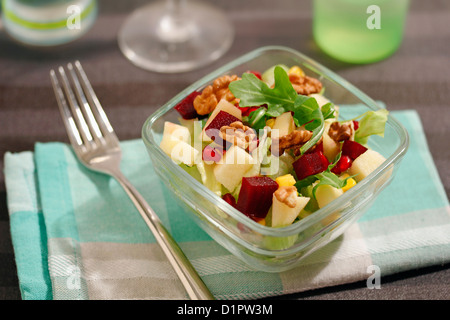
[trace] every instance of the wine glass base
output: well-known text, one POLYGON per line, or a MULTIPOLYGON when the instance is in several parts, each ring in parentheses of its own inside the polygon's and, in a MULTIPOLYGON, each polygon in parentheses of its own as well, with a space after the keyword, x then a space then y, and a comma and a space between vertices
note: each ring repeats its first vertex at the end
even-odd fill
POLYGON ((220 58, 231 46, 234 36, 234 28, 222 12, 208 4, 189 0, 185 4, 181 3, 182 7, 179 12, 181 18, 174 23, 167 15, 167 1, 152 3, 141 8, 132 13, 122 26, 118 35, 118 43, 122 52, 134 65, 147 70, 165 73, 173 73, 190 71, 206 65, 220 58))

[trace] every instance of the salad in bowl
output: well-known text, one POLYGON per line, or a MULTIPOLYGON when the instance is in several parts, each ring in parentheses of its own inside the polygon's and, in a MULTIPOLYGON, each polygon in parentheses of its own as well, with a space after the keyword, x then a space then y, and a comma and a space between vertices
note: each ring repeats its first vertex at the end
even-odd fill
POLYGON ((263 225, 275 228, 284 227, 296 222, 322 208, 364 179, 386 160, 381 154, 365 145, 371 135, 383 136, 388 115, 387 109, 368 111, 352 119, 338 120, 339 108, 323 96, 323 84, 318 79, 307 76, 299 66, 274 65, 266 70, 252 70, 239 75, 222 75, 200 91, 194 91, 174 107, 180 115, 180 123, 166 122, 160 147, 174 162, 247 217, 263 225))
POLYGON ((408 147, 408 135, 405 129, 388 111, 347 81, 313 60, 292 49, 278 46, 270 46, 254 50, 232 61, 195 82, 170 100, 147 119, 142 130, 142 136, 154 169, 180 207, 178 214, 187 214, 218 243, 255 269, 271 272, 285 271, 300 264, 303 258, 335 239, 368 210, 382 190, 390 183, 408 147))

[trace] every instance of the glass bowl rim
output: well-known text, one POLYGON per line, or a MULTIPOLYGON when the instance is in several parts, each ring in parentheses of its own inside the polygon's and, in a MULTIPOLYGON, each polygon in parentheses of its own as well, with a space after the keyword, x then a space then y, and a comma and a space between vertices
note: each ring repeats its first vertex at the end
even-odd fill
MULTIPOLYGON (((259 56, 269 51, 284 51, 300 58, 306 63, 308 68, 336 83, 354 95, 370 109, 377 110, 382 109, 374 100, 343 78, 319 63, 299 52, 291 48, 283 46, 263 46, 240 56, 206 75, 187 87, 163 105, 147 118, 142 127, 142 138, 146 146, 155 151, 154 155, 161 160, 166 160, 169 169, 186 179, 192 180, 192 188, 201 193, 206 199, 225 212, 232 218, 250 228, 254 231, 266 236, 285 237, 299 233, 323 219, 345 205, 351 198, 355 197, 367 188, 390 168, 400 161, 406 153, 409 146, 409 134, 402 124, 389 113, 387 122, 397 134, 400 140, 399 146, 381 165, 362 181, 326 206, 297 222, 285 227, 275 228, 262 225, 249 218, 227 203, 201 183, 191 177, 188 173, 175 163, 166 155, 148 132, 152 125, 162 116, 193 91, 198 89, 234 68, 259 56)), ((332 224, 345 219, 344 214, 332 224)))

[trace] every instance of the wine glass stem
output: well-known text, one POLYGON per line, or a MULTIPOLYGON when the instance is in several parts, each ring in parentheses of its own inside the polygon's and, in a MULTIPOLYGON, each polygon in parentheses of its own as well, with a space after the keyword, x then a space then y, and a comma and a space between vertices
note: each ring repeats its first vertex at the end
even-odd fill
POLYGON ((185 7, 186 3, 186 0, 167 0, 168 13, 174 16, 179 16, 179 14, 183 7, 185 7))
POLYGON ((159 38, 161 42, 170 44, 171 43, 177 43, 184 42, 190 39, 195 31, 194 26, 183 14, 184 9, 186 4, 186 0, 167 0, 167 9, 166 14, 162 16, 159 25, 157 32, 159 38))

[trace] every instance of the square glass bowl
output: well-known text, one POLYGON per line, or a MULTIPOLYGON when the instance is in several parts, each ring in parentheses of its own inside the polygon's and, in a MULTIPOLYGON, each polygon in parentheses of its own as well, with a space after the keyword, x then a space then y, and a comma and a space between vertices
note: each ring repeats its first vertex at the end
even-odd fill
POLYGON ((181 92, 158 110, 146 120, 142 130, 143 139, 156 172, 174 196, 198 224, 202 228, 216 241, 233 254, 255 269, 270 272, 281 272, 299 265, 303 258, 341 235, 347 228, 367 211, 378 195, 392 180, 400 162, 407 150, 409 143, 407 131, 396 119, 389 115, 384 137, 372 136, 369 140, 369 146, 383 155, 387 160, 367 177, 331 203, 303 219, 284 228, 274 228, 261 225, 241 213, 192 177, 165 154, 159 146, 162 136, 165 120, 178 123, 179 115, 173 107, 194 91, 201 90, 215 79, 225 74, 241 76, 246 71, 253 70, 262 72, 275 64, 284 64, 288 66, 298 65, 304 70, 305 74, 320 79, 325 89, 324 96, 339 106, 346 105, 345 110, 355 110, 357 116, 366 111, 381 109, 375 101, 336 74, 302 54, 289 48, 277 46, 271 46, 257 49, 238 58, 204 77, 181 92))

